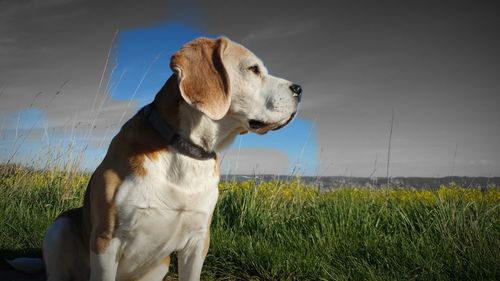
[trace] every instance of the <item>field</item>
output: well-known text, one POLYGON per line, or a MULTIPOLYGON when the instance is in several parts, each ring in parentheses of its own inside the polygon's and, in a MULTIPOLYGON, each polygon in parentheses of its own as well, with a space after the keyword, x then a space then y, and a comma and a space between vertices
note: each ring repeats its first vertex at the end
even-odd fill
MULTIPOLYGON (((453 184, 432 190, 381 188, 377 189, 344 187, 325 192, 304 184, 298 179, 287 182, 225 182, 220 184, 220 198, 213 218, 211 247, 205 263, 202 280, 219 280, 500 280, 500 189, 492 187, 485 190, 463 188, 453 184)), ((56 171, 35 171, 18 167, 4 168, 0 171, 0 256, 7 257, 30 255, 39 256, 41 243, 46 228, 61 211, 80 205, 89 175, 75 172, 56 171)), ((176 265, 171 265, 171 274, 175 279, 176 265)))

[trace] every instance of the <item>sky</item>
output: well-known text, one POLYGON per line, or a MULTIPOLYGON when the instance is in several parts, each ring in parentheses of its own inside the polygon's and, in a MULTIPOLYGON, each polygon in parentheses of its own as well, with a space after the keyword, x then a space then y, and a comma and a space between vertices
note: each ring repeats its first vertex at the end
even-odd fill
POLYGON ((387 170, 389 133, 393 116, 389 175, 394 176, 500 176, 500 52, 500 4, 495 1, 262 1, 145 1, 23 0, 0 0, 0 162, 42 163, 55 154, 81 159, 82 168, 93 170, 102 158, 111 138, 125 121, 143 105, 149 102, 170 75, 169 58, 183 44, 199 36, 216 37, 223 35, 245 46, 261 58, 272 74, 303 85, 304 93, 298 117, 284 129, 259 136, 248 134, 238 138, 229 150, 222 152, 222 174, 277 174, 367 176, 385 177, 387 170))

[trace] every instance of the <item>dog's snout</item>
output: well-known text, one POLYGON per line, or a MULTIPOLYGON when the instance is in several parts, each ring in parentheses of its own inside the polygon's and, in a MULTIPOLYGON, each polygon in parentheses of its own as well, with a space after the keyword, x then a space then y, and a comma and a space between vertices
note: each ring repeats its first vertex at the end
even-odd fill
POLYGON ((299 98, 299 100, 302 94, 302 87, 299 85, 297 84, 293 84, 289 87, 290 89, 293 93, 294 96, 299 98))

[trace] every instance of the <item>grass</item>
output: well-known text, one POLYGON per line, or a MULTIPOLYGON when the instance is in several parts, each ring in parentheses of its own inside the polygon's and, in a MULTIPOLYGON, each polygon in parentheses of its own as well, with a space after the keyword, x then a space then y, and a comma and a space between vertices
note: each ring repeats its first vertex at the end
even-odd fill
MULTIPOLYGON (((306 186, 299 181, 285 182, 228 182, 220 184, 220 198, 213 217, 211 247, 204 266, 202 279, 207 280, 433 280, 500 280, 500 189, 492 187, 486 190, 468 189, 452 185, 433 190, 352 188, 346 187, 325 192, 306 186)), ((0 170, 0 249, 2 256, 38 255, 45 229, 62 210, 79 206, 89 175, 62 171, 34 171, 18 167, 0 170)), ((171 269, 174 273, 176 269, 173 264, 171 269)))

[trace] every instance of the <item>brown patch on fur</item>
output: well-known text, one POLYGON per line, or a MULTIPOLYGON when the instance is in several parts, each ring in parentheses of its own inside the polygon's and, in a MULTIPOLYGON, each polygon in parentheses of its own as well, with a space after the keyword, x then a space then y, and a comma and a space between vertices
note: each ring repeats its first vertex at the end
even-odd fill
POLYGON ((179 124, 180 123, 179 116, 179 108, 180 104, 184 102, 181 95, 176 75, 172 75, 165 84, 156 96, 153 102, 158 111, 163 119, 176 131, 180 131, 179 124))
POLYGON ((118 218, 114 198, 124 178, 132 174, 136 176, 142 177, 146 175, 146 171, 142 165, 146 157, 153 159, 158 158, 160 153, 167 151, 167 144, 163 141, 159 135, 155 137, 154 132, 145 122, 147 122, 143 116, 137 114, 123 127, 121 132, 113 139, 107 154, 104 160, 94 173, 89 184, 91 208, 90 212, 91 216, 92 233, 91 237, 91 250, 96 253, 102 253, 107 247, 109 242, 112 238, 118 218))
POLYGON ((116 207, 113 201, 114 196, 118 188, 122 181, 115 170, 111 169, 105 169, 101 172, 102 163, 101 165, 94 174, 89 185, 88 190, 90 190, 90 200, 92 203, 90 212, 92 224, 92 231, 90 248, 95 253, 102 253, 107 247, 114 231, 116 219, 116 207))
POLYGON ((222 59, 222 54, 229 43, 229 39, 221 38, 215 40, 204 38, 199 38, 185 45, 176 53, 171 58, 170 68, 176 73, 180 80, 179 85, 180 91, 182 96, 187 103, 205 114, 210 118, 216 120, 220 120, 226 114, 229 109, 230 103, 230 88, 228 75, 224 66, 222 59))
MULTIPOLYGON (((160 155, 168 150, 168 144, 149 124, 146 118, 139 112, 126 123, 112 141, 104 159, 92 176, 87 189, 84 205, 84 211, 87 215, 84 219, 88 226, 87 235, 90 239, 90 249, 95 253, 101 253, 106 250, 118 223, 117 209, 114 202, 114 198, 123 180, 129 175, 144 177, 147 173, 144 167, 144 161, 148 158, 152 160, 158 159, 160 155)), ((177 110, 169 110, 178 107, 181 99, 176 92, 172 92, 176 82, 170 78, 155 99, 155 104, 162 116, 169 117, 166 121, 174 127, 178 128, 177 110)))

